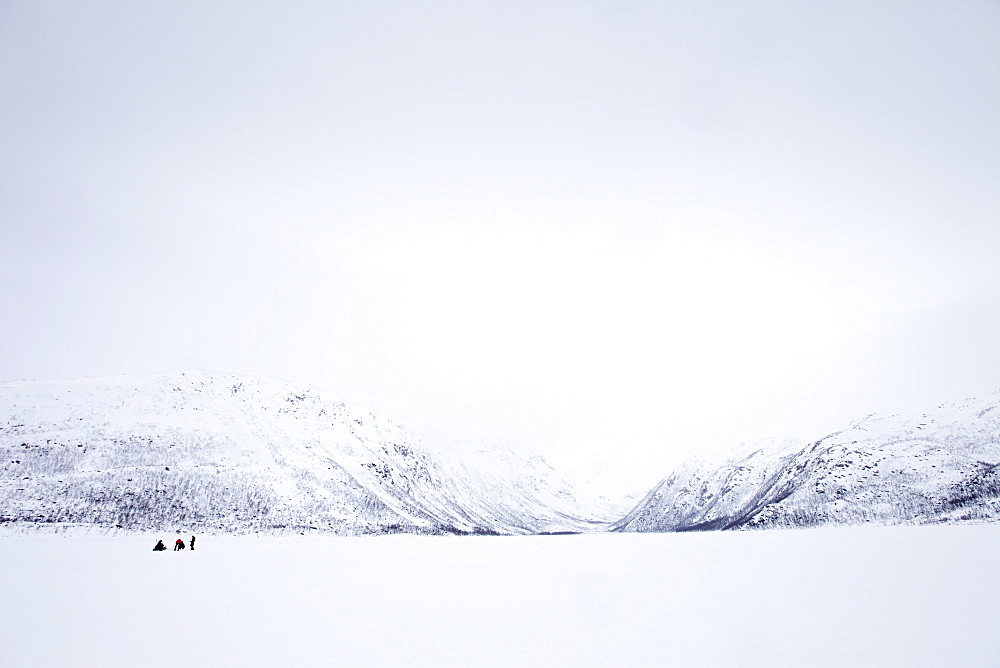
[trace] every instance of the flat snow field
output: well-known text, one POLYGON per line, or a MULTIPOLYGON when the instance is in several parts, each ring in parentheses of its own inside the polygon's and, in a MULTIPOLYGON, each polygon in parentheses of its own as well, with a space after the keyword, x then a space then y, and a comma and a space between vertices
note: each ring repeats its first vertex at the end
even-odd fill
POLYGON ((137 666, 141 665, 312 666, 598 666, 687 665, 1000 666, 1000 526, 940 526, 749 532, 491 537, 250 538, 199 536, 196 551, 153 553, 152 544, 161 537, 170 545, 175 536, 116 537, 16 537, 0 539, 0 666, 137 666))

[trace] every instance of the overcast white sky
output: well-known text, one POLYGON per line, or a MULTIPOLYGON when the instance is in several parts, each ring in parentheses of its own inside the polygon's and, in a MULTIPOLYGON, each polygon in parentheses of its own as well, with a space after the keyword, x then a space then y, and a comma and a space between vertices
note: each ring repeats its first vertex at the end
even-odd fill
POLYGON ((534 447, 560 461, 604 456, 659 476, 683 455, 773 433, 818 437, 865 413, 915 410, 1000 389, 1000 2, 623 2, 57 3, 0 1, 0 379, 57 378, 199 368, 306 381, 406 422, 432 442, 471 439, 534 447))

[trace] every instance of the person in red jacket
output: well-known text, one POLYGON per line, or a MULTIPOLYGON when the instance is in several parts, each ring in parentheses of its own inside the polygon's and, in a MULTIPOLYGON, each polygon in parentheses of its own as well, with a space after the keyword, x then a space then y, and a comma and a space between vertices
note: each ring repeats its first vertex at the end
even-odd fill
POLYGON ((174 551, 181 550, 185 549, 185 545, 183 540, 181 539, 177 539, 175 543, 174 551))

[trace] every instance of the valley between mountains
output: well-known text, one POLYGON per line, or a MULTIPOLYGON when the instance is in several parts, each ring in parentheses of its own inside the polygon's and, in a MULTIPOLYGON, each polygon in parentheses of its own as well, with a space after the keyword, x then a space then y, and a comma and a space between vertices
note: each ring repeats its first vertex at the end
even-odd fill
POLYGON ((691 460, 670 473, 639 502, 602 496, 594 481, 567 479, 537 456, 523 456, 501 446, 442 453, 424 446, 416 434, 390 419, 344 403, 317 388, 295 383, 198 371, 51 382, 21 381, 0 384, 0 533, 178 531, 223 534, 520 534, 785 528, 830 525, 996 522, 1000 515, 1000 396, 945 405, 916 416, 868 417, 813 442, 749 443, 727 458, 691 460))

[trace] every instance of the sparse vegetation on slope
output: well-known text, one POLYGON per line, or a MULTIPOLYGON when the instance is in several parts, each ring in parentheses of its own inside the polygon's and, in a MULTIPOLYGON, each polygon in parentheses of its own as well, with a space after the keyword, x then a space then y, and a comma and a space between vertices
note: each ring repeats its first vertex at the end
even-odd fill
POLYGON ((877 418, 871 416, 805 447, 767 445, 722 463, 691 461, 656 486, 645 499, 614 527, 617 531, 670 531, 864 524, 911 524, 959 521, 996 521, 1000 516, 1000 411, 995 410, 1000 401, 996 397, 983 401, 969 400, 959 405, 947 404, 920 416, 877 418))
POLYGON ((79 526, 101 529, 148 530, 192 530, 234 533, 316 531, 341 534, 390 533, 529 533, 604 528, 613 516, 589 517, 569 488, 540 458, 526 461, 494 449, 465 461, 446 461, 426 449, 412 432, 381 416, 346 405, 313 388, 279 381, 200 373, 187 373, 47 383, 6 383, 0 388, 0 524, 9 530, 79 526))

